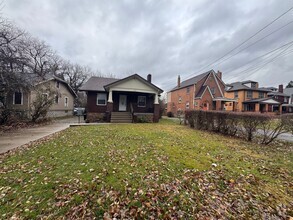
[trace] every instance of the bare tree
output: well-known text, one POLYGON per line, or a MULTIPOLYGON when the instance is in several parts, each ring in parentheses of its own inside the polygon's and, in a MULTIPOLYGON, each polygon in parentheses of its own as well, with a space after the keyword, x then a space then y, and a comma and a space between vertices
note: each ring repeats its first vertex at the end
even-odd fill
POLYGON ((34 89, 35 96, 34 100, 31 105, 31 118, 32 122, 36 122, 38 119, 46 117, 49 109, 53 104, 55 99, 56 94, 57 95, 56 91, 55 91, 49 86, 41 87, 39 86, 34 89))

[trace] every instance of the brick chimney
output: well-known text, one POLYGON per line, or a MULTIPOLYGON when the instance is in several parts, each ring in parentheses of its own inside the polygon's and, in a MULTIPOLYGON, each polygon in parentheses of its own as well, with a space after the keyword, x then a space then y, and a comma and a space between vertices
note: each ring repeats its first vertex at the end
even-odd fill
POLYGON ((181 86, 180 75, 178 75, 178 79, 177 84, 178 88, 181 86))
POLYGON ((147 81, 151 83, 152 79, 152 75, 150 74, 148 74, 147 77, 147 81))
POLYGON ((283 84, 282 84, 280 85, 279 86, 279 87, 278 91, 281 93, 283 93, 283 84))
POLYGON ((221 80, 222 78, 222 71, 221 73, 218 69, 218 72, 216 74, 221 80))

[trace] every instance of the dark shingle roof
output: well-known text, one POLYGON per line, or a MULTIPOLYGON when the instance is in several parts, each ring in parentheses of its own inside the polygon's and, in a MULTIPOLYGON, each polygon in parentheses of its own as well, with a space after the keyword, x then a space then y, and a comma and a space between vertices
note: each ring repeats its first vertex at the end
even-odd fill
POLYGON ((268 96, 281 96, 290 97, 290 95, 284 93, 278 92, 270 92, 269 91, 268 96))
POLYGON ((232 87, 231 88, 227 88, 226 91, 230 91, 245 90, 264 91, 262 92, 271 92, 271 90, 266 88, 252 88, 245 85, 244 84, 252 82, 256 82, 254 81, 247 80, 247 81, 240 82, 236 82, 228 84, 227 85, 228 87, 232 87))
POLYGON ((97 77, 93 76, 95 77, 92 77, 78 90, 83 91, 105 91, 104 86, 115 82, 119 80, 120 79, 111 78, 97 77))
POLYGON ((175 90, 179 89, 192 85, 196 84, 196 83, 208 75, 210 73, 215 71, 211 70, 210 71, 203 73, 194 77, 189 79, 182 82, 181 81, 180 87, 177 86, 172 89, 171 91, 175 91, 175 90))

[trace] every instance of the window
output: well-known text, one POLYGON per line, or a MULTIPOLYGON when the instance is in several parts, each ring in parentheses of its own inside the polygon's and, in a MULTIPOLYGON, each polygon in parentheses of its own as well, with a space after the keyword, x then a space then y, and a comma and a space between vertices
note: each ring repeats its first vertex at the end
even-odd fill
POLYGON ((13 104, 17 104, 22 105, 23 97, 22 92, 15 92, 14 95, 13 100, 13 104))
POLYGON ((284 102, 287 102, 288 101, 287 97, 284 97, 284 102))
POLYGON ((251 100, 253 92, 251 91, 247 91, 247 98, 250 98, 251 100))
POLYGON ((178 103, 181 103, 182 101, 181 95, 180 97, 179 95, 178 103))
POLYGON ((256 83, 251 83, 251 88, 256 88, 256 83))
POLYGON ((186 89, 186 93, 189 94, 190 92, 190 87, 187 87, 186 89))
POLYGON ((189 109, 189 102, 186 102, 186 109, 189 109))
POLYGON ((194 102, 194 106, 198 106, 198 102, 196 102, 198 101, 194 102))
POLYGON ((68 107, 68 97, 65 97, 64 104, 65 107, 68 107))
POLYGON ((259 98, 264 98, 264 93, 263 92, 259 92, 259 98))
POLYGON ((234 91, 234 98, 238 98, 238 91, 234 91))
POLYGON ((60 86, 60 82, 58 81, 56 81, 56 88, 59 88, 60 86))
POLYGON ((211 89, 211 92, 214 96, 215 92, 215 88, 213 86, 211 89))
POLYGON ((55 104, 58 104, 59 100, 59 99, 58 95, 55 95, 55 104))
POLYGON ((107 99, 107 95, 104 93, 98 93, 97 96, 97 105, 106 105, 107 100, 105 99, 107 99))
POLYGON ((146 107, 146 96, 138 96, 138 107, 146 107))

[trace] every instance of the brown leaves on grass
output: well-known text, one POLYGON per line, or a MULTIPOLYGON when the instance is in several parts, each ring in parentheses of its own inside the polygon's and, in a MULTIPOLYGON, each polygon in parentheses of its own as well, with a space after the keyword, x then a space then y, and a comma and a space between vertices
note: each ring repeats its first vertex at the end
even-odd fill
MULTIPOLYGON (((112 188, 101 186, 94 181, 90 183, 81 184, 77 181, 67 185, 62 185, 55 191, 56 199, 55 207, 70 207, 65 216, 72 219, 86 218, 91 219, 95 218, 114 219, 187 219, 191 218, 206 219, 220 219, 231 218, 244 219, 253 218, 276 219, 288 217, 289 207, 282 204, 275 204, 273 194, 261 194, 255 189, 262 187, 262 183, 253 174, 240 176, 237 180, 225 178, 225 171, 217 170, 202 172, 198 172, 191 170, 185 170, 181 177, 168 182, 163 182, 159 183, 157 176, 160 174, 156 171, 151 171, 146 177, 147 187, 141 187, 137 188, 133 187, 125 180, 125 186, 124 190, 119 191, 112 188)), ((94 178, 95 181, 100 178, 94 178)))

